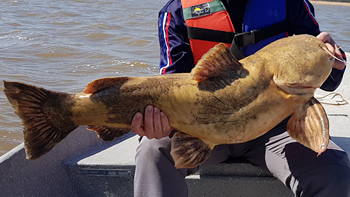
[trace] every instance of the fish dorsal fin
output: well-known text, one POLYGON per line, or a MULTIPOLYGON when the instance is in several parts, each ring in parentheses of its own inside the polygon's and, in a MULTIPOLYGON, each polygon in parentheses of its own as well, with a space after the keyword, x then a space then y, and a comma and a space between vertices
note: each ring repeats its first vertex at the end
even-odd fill
POLYGON ((288 132, 291 137, 296 140, 300 143, 316 152, 319 155, 326 150, 329 142, 329 123, 328 118, 324 109, 317 99, 311 98, 306 105, 301 107, 298 111, 294 113, 288 122, 287 129, 288 132))
POLYGON ((215 46, 206 53, 202 57, 198 62, 191 72, 192 78, 198 82, 206 80, 206 79, 220 76, 224 76, 240 75, 243 70, 243 66, 234 56, 230 51, 226 44, 220 43, 215 46))
POLYGON ((86 87, 84 91, 84 93, 88 94, 92 94, 105 89, 115 87, 119 87, 124 84, 124 83, 130 79, 129 77, 116 77, 112 78, 103 78, 95 80, 89 83, 86 87))

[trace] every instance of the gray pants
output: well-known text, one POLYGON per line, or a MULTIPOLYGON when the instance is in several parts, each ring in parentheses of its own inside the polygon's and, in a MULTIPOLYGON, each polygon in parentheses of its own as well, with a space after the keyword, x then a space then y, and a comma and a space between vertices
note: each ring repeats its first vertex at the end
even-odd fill
MULTIPOLYGON (((239 144, 221 145, 216 146, 208 160, 200 166, 201 168, 223 162, 230 158, 242 158, 270 172, 290 189, 294 192, 295 196, 323 196, 350 197, 350 163, 347 154, 339 147, 331 141, 326 151, 317 158, 316 153, 300 144, 291 138, 286 131, 286 124, 283 122, 264 135, 254 140, 244 143, 239 144)), ((164 196, 169 197, 174 196, 178 197, 187 196, 187 187, 184 177, 197 171, 199 167, 192 169, 175 169, 174 162, 170 154, 170 138, 156 139, 150 140, 145 137, 143 137, 137 150, 136 159, 136 169, 134 183, 134 193, 136 197, 142 196, 147 197, 151 197, 164 196)))

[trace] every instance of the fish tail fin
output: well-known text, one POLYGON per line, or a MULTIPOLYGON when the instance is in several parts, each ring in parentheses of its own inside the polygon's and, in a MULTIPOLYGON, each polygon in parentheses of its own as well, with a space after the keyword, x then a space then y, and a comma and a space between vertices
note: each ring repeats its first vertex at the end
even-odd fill
POLYGON ((24 137, 24 144, 26 152, 26 159, 36 159, 48 152, 58 143, 78 126, 71 119, 72 112, 71 110, 74 103, 72 95, 66 93, 56 92, 18 82, 12 82, 4 81, 4 91, 15 112, 20 118, 22 121, 24 137))

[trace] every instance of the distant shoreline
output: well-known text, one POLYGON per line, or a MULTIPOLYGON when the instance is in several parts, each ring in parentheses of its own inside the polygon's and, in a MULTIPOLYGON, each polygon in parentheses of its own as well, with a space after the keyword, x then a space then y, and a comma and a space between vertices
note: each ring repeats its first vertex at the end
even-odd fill
POLYGON ((350 6, 350 2, 346 2, 332 1, 325 1, 315 0, 311 0, 309 1, 313 4, 317 4, 332 5, 346 6, 350 6))

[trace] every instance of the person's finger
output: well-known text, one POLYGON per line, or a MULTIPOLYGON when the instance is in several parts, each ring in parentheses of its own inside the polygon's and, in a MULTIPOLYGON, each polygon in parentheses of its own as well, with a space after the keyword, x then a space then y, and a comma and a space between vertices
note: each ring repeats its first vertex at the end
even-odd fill
POLYGON ((334 44, 334 51, 335 49, 334 53, 337 58, 341 60, 342 60, 344 61, 340 61, 336 59, 336 60, 333 67, 337 69, 342 70, 345 68, 346 64, 346 63, 343 58, 342 55, 342 54, 337 44, 334 44))
POLYGON ((330 35, 326 32, 321 32, 320 34, 316 36, 317 38, 321 40, 321 41, 325 43, 328 43, 333 44, 329 42, 333 42, 332 41, 334 42, 330 35))
POLYGON ((142 122, 143 122, 142 120, 143 116, 142 118, 142 113, 139 112, 135 114, 132 120, 131 127, 131 131, 141 136, 144 136, 145 134, 145 132, 142 126, 142 122))
POLYGON ((154 131, 154 137, 157 139, 161 139, 159 138, 165 137, 163 135, 161 119, 160 110, 158 108, 154 107, 153 114, 153 119, 154 123, 153 121, 154 131))
POLYGON ((163 136, 168 136, 170 135, 172 130, 173 130, 170 125, 169 122, 168 118, 167 117, 164 112, 162 112, 160 113, 161 117, 161 121, 162 125, 163 136))
POLYGON ((344 69, 346 65, 345 62, 343 62, 336 60, 334 63, 333 68, 335 68, 339 70, 343 70, 344 69))
POLYGON ((155 138, 154 125, 154 118, 153 120, 154 111, 153 106, 150 105, 146 107, 144 117, 144 128, 145 134, 147 137, 147 138, 151 139, 155 138))
POLYGON ((331 52, 333 55, 335 52, 335 48, 330 44, 329 43, 325 43, 326 46, 330 53, 331 52))

